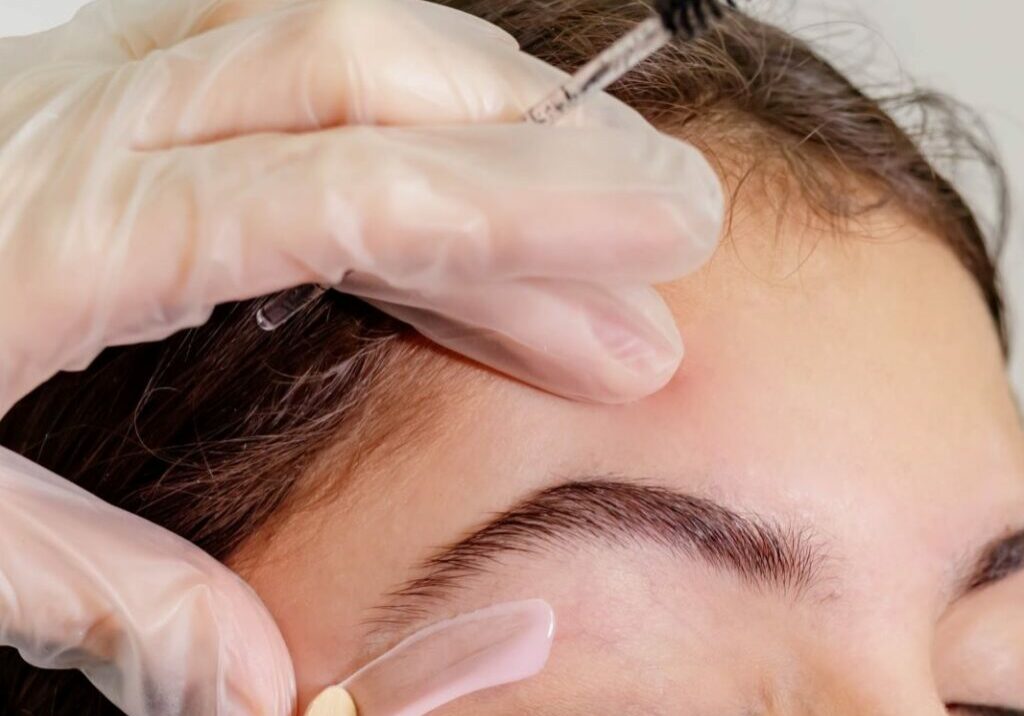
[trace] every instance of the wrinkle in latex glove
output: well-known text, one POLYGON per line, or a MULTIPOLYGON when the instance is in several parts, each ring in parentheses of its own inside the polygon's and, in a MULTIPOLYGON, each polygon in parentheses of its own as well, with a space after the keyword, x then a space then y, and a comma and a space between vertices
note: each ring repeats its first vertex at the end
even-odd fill
POLYGON ((306 716, 422 716, 461 697, 483 690, 529 678, 542 670, 549 657, 555 626, 554 612, 545 600, 534 599, 495 605, 432 625, 415 633, 338 685, 325 690, 307 709, 306 716))

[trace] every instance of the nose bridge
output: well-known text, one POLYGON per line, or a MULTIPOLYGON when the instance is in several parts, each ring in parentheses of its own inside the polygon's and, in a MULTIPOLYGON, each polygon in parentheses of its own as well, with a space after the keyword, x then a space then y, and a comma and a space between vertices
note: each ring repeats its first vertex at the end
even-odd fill
MULTIPOLYGON (((830 659, 827 655, 836 653, 835 645, 820 649, 812 670, 809 687, 804 693, 802 708, 793 710, 803 716, 947 716, 947 709, 940 699, 928 658, 915 657, 911 649, 864 651, 856 658, 830 659)), ((837 650, 848 655, 857 652, 857 648, 837 650)), ((793 716, 779 712, 778 716, 793 716)))
POLYGON ((915 695, 906 689, 885 693, 876 688, 865 688, 863 684, 850 684, 819 695, 805 711, 808 716, 948 716, 948 711, 933 692, 920 690, 915 695))

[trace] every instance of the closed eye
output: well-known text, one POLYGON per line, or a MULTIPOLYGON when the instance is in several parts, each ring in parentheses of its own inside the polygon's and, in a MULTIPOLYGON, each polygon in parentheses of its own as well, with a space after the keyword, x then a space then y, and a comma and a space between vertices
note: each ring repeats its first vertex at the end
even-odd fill
POLYGON ((987 706, 953 704, 946 707, 955 716, 1024 716, 1024 710, 987 706))

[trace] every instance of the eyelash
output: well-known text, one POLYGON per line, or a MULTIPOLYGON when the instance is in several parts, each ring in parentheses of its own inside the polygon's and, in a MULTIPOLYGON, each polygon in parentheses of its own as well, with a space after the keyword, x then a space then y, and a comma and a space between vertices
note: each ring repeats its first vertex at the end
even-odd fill
POLYGON ((1024 716, 1024 711, 999 707, 983 706, 959 704, 951 704, 946 707, 950 712, 962 716, 1024 716))

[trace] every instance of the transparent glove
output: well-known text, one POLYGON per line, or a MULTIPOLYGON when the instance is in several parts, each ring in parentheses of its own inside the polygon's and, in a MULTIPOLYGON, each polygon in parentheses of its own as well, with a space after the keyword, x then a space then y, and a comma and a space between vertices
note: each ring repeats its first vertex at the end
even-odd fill
POLYGON ((29 663, 46 668, 79 668, 111 701, 130 716, 286 716, 295 710, 295 679, 290 657, 277 627, 259 599, 241 578, 188 542, 136 516, 113 507, 8 450, 0 449, 0 644, 14 646, 29 663))
POLYGON ((559 128, 522 124, 522 113, 556 86, 564 75, 519 52, 511 38, 479 19, 420 0, 251 0, 106 0, 86 7, 72 22, 51 32, 0 43, 0 372, 0 396, 15 399, 60 369, 84 367, 107 345, 157 339, 205 321, 214 305, 308 282, 338 283, 381 302, 451 348, 552 391, 607 402, 637 398, 664 385, 679 364, 683 348, 671 315, 649 285, 678 277, 704 261, 716 244, 722 214, 721 190, 709 165, 694 148, 653 131, 636 113, 607 97, 596 98, 559 128))
MULTIPOLYGON (((206 320, 213 305, 308 282, 343 283, 455 349, 560 394, 600 400, 625 400, 654 390, 669 379, 681 356, 681 342, 666 307, 648 286, 693 269, 713 251, 723 203, 712 171, 696 150, 652 131, 635 113, 604 96, 556 129, 523 125, 517 118, 563 78, 558 72, 518 52, 511 38, 477 19, 418 0, 102 0, 51 33, 0 41, 0 409, 9 405, 58 370, 83 367, 106 345, 156 339, 206 320)), ((38 666, 82 666, 100 689, 132 716, 289 713, 295 706, 292 667, 276 629, 256 597, 222 566, 159 529, 106 506, 8 452, 0 460, 0 643, 12 644, 38 666)))

